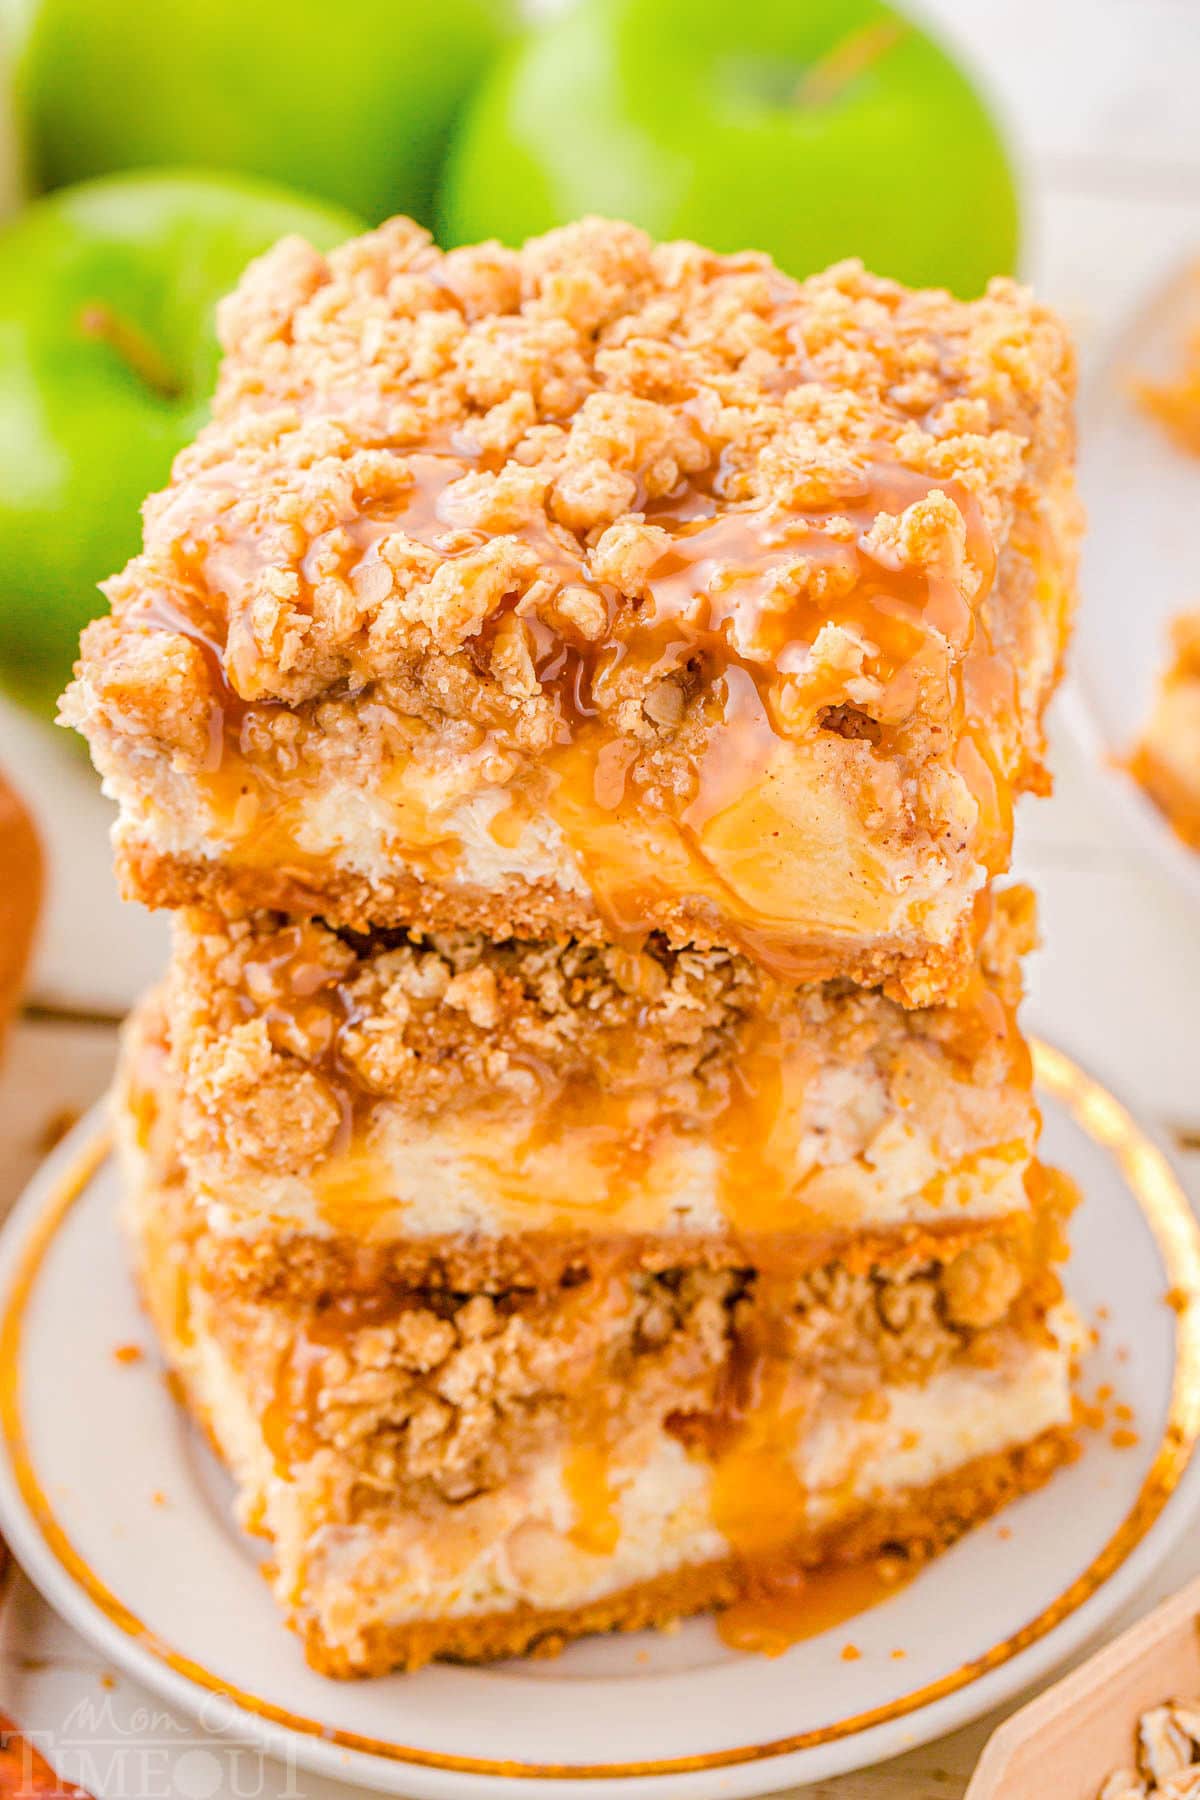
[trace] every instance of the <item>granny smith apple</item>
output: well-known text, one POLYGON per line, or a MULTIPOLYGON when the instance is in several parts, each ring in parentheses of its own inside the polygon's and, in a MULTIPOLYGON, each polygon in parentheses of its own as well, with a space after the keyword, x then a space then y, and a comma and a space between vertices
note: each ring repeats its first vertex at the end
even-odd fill
POLYGON ((32 0, 18 67, 18 88, 27 134, 31 178, 50 187, 122 169, 155 165, 221 167, 275 179, 351 208, 373 222, 400 211, 430 222, 433 187, 452 122, 468 90, 511 29, 517 0, 359 0, 345 9, 321 0, 68 0, 32 0))
POLYGON ((450 244, 493 235, 511 243, 589 212, 630 219, 659 237, 690 237, 721 251, 761 248, 792 274, 803 275, 845 256, 860 255, 875 271, 915 284, 945 285, 963 295, 974 294, 995 273, 1011 269, 1017 248, 1017 207, 1003 144, 983 102, 955 63, 924 33, 878 0, 764 0, 741 6, 724 0, 584 0, 501 60, 471 101, 451 156, 442 195, 441 234, 450 244))
POLYGON ((0 683, 41 710, 49 711, 71 668, 80 626, 103 607, 95 584, 122 566, 140 545, 140 502, 165 483, 175 452, 194 435, 206 415, 219 361, 213 311, 250 259, 290 232, 326 249, 362 228, 354 216, 242 177, 165 174, 115 177, 70 188, 39 201, 0 229, 0 683))

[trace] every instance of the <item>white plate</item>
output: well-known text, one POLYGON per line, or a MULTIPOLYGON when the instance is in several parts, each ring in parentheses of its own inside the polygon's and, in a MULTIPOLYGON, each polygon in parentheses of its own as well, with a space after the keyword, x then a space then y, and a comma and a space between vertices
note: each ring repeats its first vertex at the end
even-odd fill
POLYGON ((772 1661, 727 1651, 705 1619, 670 1635, 590 1640, 551 1661, 427 1669, 415 1675, 339 1685, 312 1672, 278 1618, 249 1546, 229 1523, 227 1482, 173 1402, 153 1359, 120 1363, 115 1347, 148 1340, 113 1221, 116 1180, 98 1119, 84 1123, 34 1182, 6 1230, 0 1252, 0 1528, 47 1599, 119 1665, 203 1721, 318 1771, 419 1800, 499 1794, 516 1799, 755 1795, 876 1761, 955 1727, 1032 1682, 1071 1653, 1138 1592, 1200 1500, 1200 1463, 1189 1460, 1200 1423, 1200 1233, 1165 1157, 1112 1098, 1056 1052, 1038 1051, 1048 1158, 1073 1172, 1087 1196, 1074 1222, 1073 1291, 1088 1322, 1101 1321, 1084 1388, 1107 1381, 1135 1411, 1138 1445, 1117 1450, 1106 1432, 1090 1432, 1082 1458, 1045 1488, 981 1527, 884 1604, 772 1661), (862 1653, 854 1662, 840 1656, 850 1638, 862 1653))
POLYGON ((1118 797, 1138 838, 1174 878, 1200 896, 1200 855, 1185 846, 1124 766, 1149 714, 1159 674, 1167 662, 1169 621, 1181 610, 1200 605, 1200 549, 1195 528, 1200 512, 1200 460, 1175 449, 1160 426, 1145 414, 1130 389, 1134 375, 1163 380, 1178 374, 1188 332, 1200 325, 1200 277, 1193 261, 1157 288, 1120 330, 1084 390, 1080 423, 1080 476, 1088 520, 1082 562, 1082 599, 1071 657, 1072 674, 1063 708, 1086 752, 1118 797))

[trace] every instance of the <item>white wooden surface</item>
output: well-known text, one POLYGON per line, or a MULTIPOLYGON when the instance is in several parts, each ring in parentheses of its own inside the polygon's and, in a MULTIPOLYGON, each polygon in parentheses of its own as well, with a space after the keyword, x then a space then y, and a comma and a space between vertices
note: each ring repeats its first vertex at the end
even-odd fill
MULTIPOLYGON (((1188 251, 1200 251, 1200 0, 912 0, 977 69, 996 97, 1024 159, 1027 181, 1027 275, 1068 315, 1079 335, 1086 362, 1146 289, 1188 251)), ((1040 892, 1045 945, 1034 960, 1026 1023, 1082 1060, 1127 1099, 1184 1140, 1200 1143, 1200 919, 1130 840, 1100 774, 1084 765, 1060 729, 1056 732, 1057 790, 1052 801, 1026 804, 1018 841, 1018 869, 1040 892)), ((0 1706, 30 1727, 57 1734, 62 1772, 90 1773, 102 1800, 129 1800, 130 1771, 119 1753, 132 1740, 162 1746, 154 1793, 227 1797, 246 1792, 332 1800, 353 1790, 268 1769, 252 1774, 111 1670, 18 1583, 0 1617, 0 1706), (105 1708, 90 1727, 63 1723, 85 1699, 105 1708)), ((47 1009, 118 1014, 162 961, 166 928, 114 899, 104 839, 105 812, 78 757, 28 723, 0 709, 0 760, 37 800, 52 792, 54 811, 41 807, 54 865, 52 904, 35 976, 34 1000, 47 1009)), ((63 1113, 100 1094, 112 1059, 112 1027, 34 1015, 18 1026, 0 1084, 0 1210, 12 1199, 63 1113)), ((886 1765, 804 1790, 805 1800, 958 1800, 994 1719, 886 1765)), ((1200 1570, 1199 1532, 1142 1599, 1140 1611, 1200 1570)), ((1200 1154, 1183 1154, 1194 1197, 1200 1202, 1200 1154)))

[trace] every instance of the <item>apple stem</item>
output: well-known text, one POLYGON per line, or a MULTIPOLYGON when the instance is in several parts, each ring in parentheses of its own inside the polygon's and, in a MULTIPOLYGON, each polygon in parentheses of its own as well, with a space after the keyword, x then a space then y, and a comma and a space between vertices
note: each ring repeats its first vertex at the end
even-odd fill
POLYGON ((108 344, 139 379, 165 399, 177 399, 183 391, 181 382, 161 352, 143 330, 128 319, 119 315, 105 302, 89 302, 80 310, 79 329, 85 337, 108 344))
POLYGON ((796 104, 815 107, 831 103, 855 79, 869 68, 906 36, 911 29, 905 20, 885 19, 865 26, 851 33, 808 70, 797 84, 793 97, 796 104))

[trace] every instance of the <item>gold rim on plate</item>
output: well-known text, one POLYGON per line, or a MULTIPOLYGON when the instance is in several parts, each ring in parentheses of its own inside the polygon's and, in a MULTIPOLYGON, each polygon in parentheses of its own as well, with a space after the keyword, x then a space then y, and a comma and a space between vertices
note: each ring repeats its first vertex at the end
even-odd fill
POLYGON ((108 1621, 170 1670, 265 1722, 364 1755, 457 1773, 524 1778, 616 1778, 701 1772, 807 1750, 895 1721, 964 1688, 1046 1636, 1096 1592, 1145 1536, 1179 1483, 1200 1432, 1200 1227, 1168 1160, 1117 1100, 1062 1053, 1036 1040, 1032 1046, 1037 1084, 1065 1109, 1077 1126, 1114 1158, 1142 1210, 1167 1271, 1176 1322, 1175 1366, 1166 1426, 1141 1489, 1128 1514, 1087 1569, 1023 1627, 959 1669, 878 1707, 788 1737, 706 1753, 640 1762, 572 1764, 495 1760, 436 1752, 329 1727, 238 1689, 167 1644, 114 1595, 71 1544, 39 1482, 26 1441, 20 1405, 21 1333, 36 1279, 50 1245, 70 1210, 110 1153, 107 1133, 91 1141, 58 1183, 25 1246, 0 1315, 0 1427, 20 1494, 47 1547, 65 1573, 108 1621))

